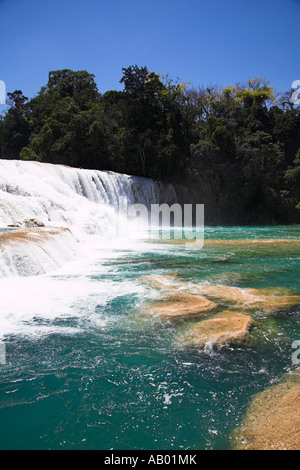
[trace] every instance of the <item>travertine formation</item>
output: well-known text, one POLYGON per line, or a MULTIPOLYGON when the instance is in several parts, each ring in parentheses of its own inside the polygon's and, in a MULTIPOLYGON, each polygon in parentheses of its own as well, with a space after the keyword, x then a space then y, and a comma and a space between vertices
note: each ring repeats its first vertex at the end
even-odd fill
POLYGON ((199 288, 199 293, 213 299, 218 299, 229 303, 233 303, 238 306, 243 308, 263 310, 267 312, 273 312, 278 309, 284 309, 288 308, 292 305, 300 305, 300 296, 285 295, 281 296, 277 295, 267 295, 259 289, 253 289, 247 288, 243 289, 235 287, 214 285, 207 285, 199 288))
POLYGON ((177 273, 170 273, 166 275, 151 275, 145 276, 140 279, 143 283, 149 286, 157 289, 161 289, 166 291, 170 290, 171 291, 185 286, 185 283, 181 282, 176 279, 178 275, 177 273))
MULTIPOLYGON (((262 310, 267 313, 271 313, 279 309, 286 309, 294 305, 300 305, 300 296, 296 295, 282 295, 274 295, 275 289, 264 289, 242 288, 220 285, 203 285, 189 284, 178 280, 174 277, 155 275, 143 277, 143 282, 154 288, 167 291, 184 290, 194 295, 199 295, 204 296, 215 301, 219 301, 240 308, 254 310, 262 310)), ((282 289, 278 289, 278 293, 282 294, 282 289)))
MULTIPOLYGON (((154 275, 143 278, 143 282, 162 293, 161 301, 150 307, 149 311, 163 317, 169 317, 191 319, 185 332, 178 335, 178 340, 185 345, 205 347, 205 345, 218 346, 243 342, 249 334, 254 321, 252 316, 261 311, 270 314, 294 305, 300 305, 300 296, 291 294, 289 290, 281 287, 256 289, 217 285, 201 285, 182 282, 174 276, 164 276, 154 275), (213 312, 217 307, 225 309, 219 313, 213 312), (194 316, 199 314, 199 320, 194 316)), ((236 450, 300 450, 300 372, 288 376, 285 381, 262 392, 255 396, 241 424, 232 435, 232 448, 236 450)), ((281 246, 283 241, 267 241, 251 242, 264 247, 268 243, 281 246)), ((298 241, 286 241, 286 245, 299 245, 298 241)), ((249 245, 248 241, 239 241, 240 245, 249 245)), ((211 244, 217 243, 220 241, 211 241, 211 244)), ((226 241, 229 245, 233 241, 226 241)))
POLYGON ((192 324, 189 331, 184 335, 183 340, 185 343, 198 346, 205 346, 205 344, 210 343, 220 346, 220 345, 228 343, 235 343, 243 341, 248 333, 250 326, 253 322, 252 318, 248 315, 232 311, 224 311, 218 314, 217 314, 210 318, 192 324))
POLYGON ((0 247, 7 246, 12 244, 16 244, 30 242, 36 242, 50 239, 62 233, 71 231, 67 228, 59 227, 60 228, 55 228, 36 230, 29 230, 25 229, 12 232, 9 232, 0 234, 0 247))
MULTIPOLYGON (((297 239, 233 239, 204 239, 204 247, 217 246, 227 246, 256 247, 265 247, 269 248, 272 247, 293 246, 299 248, 300 246, 300 241, 297 239)), ((158 241, 153 241, 153 243, 167 244, 184 245, 192 245, 196 246, 198 244, 201 248, 203 245, 203 240, 175 239, 163 239, 158 241)))
POLYGON ((300 377, 299 373, 294 373, 282 383, 272 387, 256 395, 249 407, 240 427, 234 432, 232 437, 233 449, 238 450, 300 450, 300 377))
POLYGON ((155 315, 159 315, 161 317, 178 317, 185 317, 208 312, 216 308, 217 305, 206 298, 194 295, 177 293, 171 293, 164 296, 161 301, 155 303, 149 307, 150 312, 155 315))
POLYGON ((73 261, 78 257, 80 253, 77 240, 68 228, 42 228, 36 228, 24 229, 0 234, 0 278, 14 276, 34 276, 44 274, 60 267, 66 262, 73 261))

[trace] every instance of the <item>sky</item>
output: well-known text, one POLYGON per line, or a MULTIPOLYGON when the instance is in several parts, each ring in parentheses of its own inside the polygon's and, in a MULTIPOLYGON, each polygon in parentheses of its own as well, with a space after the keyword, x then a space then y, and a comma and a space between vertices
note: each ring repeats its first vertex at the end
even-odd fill
POLYGON ((190 83, 194 87, 216 85, 224 87, 258 76, 268 79, 278 92, 290 90, 293 81, 300 79, 300 64, 298 54, 300 42, 299 28, 300 12, 300 0, 251 0, 247 2, 239 0, 141 0, 54 0, 50 1, 34 0, 0 0, 0 80, 5 81, 7 93, 20 88, 28 98, 34 97, 43 85, 47 84, 49 71, 66 68, 74 70, 86 70, 94 75, 99 91, 103 93, 109 90, 120 90, 124 88, 119 82, 122 76, 122 69, 131 65, 145 66, 153 72, 168 74, 170 78, 190 83))

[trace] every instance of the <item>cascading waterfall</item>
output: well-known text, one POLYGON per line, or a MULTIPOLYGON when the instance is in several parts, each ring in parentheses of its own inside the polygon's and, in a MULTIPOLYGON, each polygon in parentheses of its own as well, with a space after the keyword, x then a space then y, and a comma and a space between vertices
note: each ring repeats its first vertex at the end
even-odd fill
POLYGON ((105 239, 115 236, 119 213, 119 197, 126 197, 129 205, 137 203, 142 204, 149 208, 151 204, 165 202, 171 204, 177 200, 173 185, 164 185, 151 179, 110 172, 72 168, 67 166, 28 161, 0 160, 0 228, 7 236, 0 235, 0 276, 15 275, 34 275, 43 273, 73 258, 76 252, 75 243, 92 234, 105 239), (47 234, 36 239, 32 235, 32 230, 19 239, 10 239, 7 234, 8 227, 12 231, 17 227, 24 229, 36 225, 44 228, 36 229, 47 234), (54 227, 68 228, 70 232, 62 231, 48 235, 47 230, 54 227))
POLYGON ((68 229, 53 229, 37 231, 30 230, 6 233, 0 235, 0 277, 25 276, 41 275, 62 266, 67 262, 76 259, 80 254, 80 248, 77 241, 68 229))
MULTIPOLYGON (((112 173, 70 168, 58 165, 0 160, 0 368, 1 374, 0 449, 83 449, 155 449, 191 449, 226 449, 231 445, 233 429, 243 430, 237 442, 251 444, 255 436, 273 436, 286 414, 286 441, 289 446, 292 437, 290 422, 298 430, 299 412, 295 356, 299 359, 299 350, 292 347, 299 338, 299 227, 206 227, 206 245, 201 249, 183 248, 182 240, 153 240, 157 230, 140 240, 112 236, 118 221, 119 197, 126 197, 129 204, 174 204, 175 194, 172 187, 158 184, 151 180, 112 173), (260 424, 266 408, 271 419, 262 434, 260 424), (257 408, 246 407, 254 398, 257 408), (288 375, 294 387, 284 381, 288 375)), ((282 433, 277 433, 282 448, 282 433)))

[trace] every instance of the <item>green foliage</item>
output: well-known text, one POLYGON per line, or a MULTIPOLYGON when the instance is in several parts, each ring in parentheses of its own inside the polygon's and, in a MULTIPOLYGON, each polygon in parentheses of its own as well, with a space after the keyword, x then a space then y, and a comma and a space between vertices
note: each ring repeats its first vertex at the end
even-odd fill
POLYGON ((36 154, 32 148, 28 147, 23 147, 20 153, 20 160, 31 161, 42 161, 40 157, 36 154))
POLYGON ((216 86, 196 89, 162 74, 149 71, 147 67, 132 66, 122 69, 123 75, 120 81, 124 87, 123 91, 108 91, 102 95, 98 91, 94 76, 86 71, 58 70, 49 72, 48 82, 30 102, 19 90, 8 94, 11 106, 9 110, 0 120, 0 158, 30 160, 65 164, 78 167, 99 169, 146 176, 173 182, 183 203, 204 202, 206 207, 206 223, 280 223, 299 222, 300 196, 300 108, 293 105, 290 91, 277 96, 269 82, 259 77, 250 80, 245 84, 237 84, 223 89, 216 86))
POLYGON ((12 93, 8 93, 8 101, 11 106, 1 124, 1 148, 2 158, 13 159, 18 159, 22 148, 28 144, 31 129, 27 105, 28 98, 24 96, 20 90, 17 90, 12 93))

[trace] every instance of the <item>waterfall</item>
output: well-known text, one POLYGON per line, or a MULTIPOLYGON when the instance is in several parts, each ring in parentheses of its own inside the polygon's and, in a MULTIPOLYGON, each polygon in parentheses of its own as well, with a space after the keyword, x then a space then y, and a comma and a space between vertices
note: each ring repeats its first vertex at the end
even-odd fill
POLYGON ((25 276, 41 275, 56 269, 62 266, 69 261, 73 261, 79 254, 79 248, 78 243, 69 230, 65 229, 45 230, 36 232, 32 230, 5 233, 0 235, 0 277, 25 276))
POLYGON ((0 231, 4 232, 0 237, 0 276, 17 275, 34 275, 46 272, 48 268, 57 266, 73 257, 76 251, 75 246, 83 238, 92 235, 105 239, 115 236, 119 212, 119 197, 126 197, 129 205, 138 203, 150 208, 151 204, 172 204, 177 200, 173 185, 164 185, 151 179, 110 172, 80 169, 64 166, 30 161, 0 160, 0 231), (10 231, 14 232, 18 226, 23 232, 23 236, 15 237, 9 236, 10 231), (49 233, 49 229, 58 227, 70 230, 49 233), (33 230, 39 231, 40 237, 33 237, 33 230), (24 229, 28 230, 24 236, 24 229))

